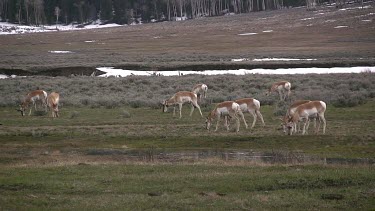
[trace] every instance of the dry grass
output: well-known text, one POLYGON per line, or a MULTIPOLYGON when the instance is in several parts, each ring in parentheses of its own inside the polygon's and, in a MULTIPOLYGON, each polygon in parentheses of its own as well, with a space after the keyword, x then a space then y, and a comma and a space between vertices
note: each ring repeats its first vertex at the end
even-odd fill
POLYGON ((53 75, 68 75, 72 73, 81 73, 90 74, 93 69, 84 69, 80 67, 114 66, 132 69, 193 69, 259 67, 291 67, 373 65, 374 61, 373 47, 375 32, 372 22, 364 22, 363 19, 371 19, 375 9, 373 6, 363 9, 359 9, 357 4, 348 5, 356 9, 341 11, 331 7, 322 7, 315 11, 307 11, 303 8, 297 8, 274 11, 257 12, 248 14, 208 18, 178 22, 167 22, 134 26, 126 26, 115 28, 68 32, 29 34, 5 36, 1 36, 0 69, 20 69, 29 70, 35 73, 53 75), (264 57, 291 58, 308 58, 319 59, 315 61, 259 63, 251 61, 233 64, 230 59, 246 58, 251 59, 264 57), (50 50, 66 50, 74 52, 73 54, 50 54, 50 50), (253 32, 259 34, 251 36, 239 36, 239 34, 253 32), (339 25, 348 26, 347 28, 335 29, 339 25), (92 43, 85 43, 86 40, 96 40, 92 43), (274 30, 270 33, 262 33, 266 30, 274 30), (52 70, 47 73, 43 70, 52 70), (67 69, 55 69, 65 67, 67 69))

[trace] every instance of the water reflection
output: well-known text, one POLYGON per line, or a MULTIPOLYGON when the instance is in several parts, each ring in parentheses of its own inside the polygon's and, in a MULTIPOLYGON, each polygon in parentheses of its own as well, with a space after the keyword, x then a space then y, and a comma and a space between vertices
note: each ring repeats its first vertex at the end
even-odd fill
POLYGON ((263 152, 235 150, 194 150, 178 151, 162 150, 150 148, 151 149, 137 150, 104 149, 92 149, 87 151, 86 155, 99 156, 118 156, 127 161, 164 162, 170 162, 174 163, 183 162, 196 162, 210 160, 233 161, 272 164, 331 164, 354 165, 364 165, 362 164, 372 165, 375 163, 375 159, 365 158, 325 158, 309 155, 299 151, 279 151, 263 152))

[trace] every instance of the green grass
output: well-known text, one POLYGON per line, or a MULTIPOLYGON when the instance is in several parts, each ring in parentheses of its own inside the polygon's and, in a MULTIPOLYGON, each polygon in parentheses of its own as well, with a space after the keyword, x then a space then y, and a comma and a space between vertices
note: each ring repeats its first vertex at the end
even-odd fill
MULTIPOLYGON (((38 149, 42 148, 59 150, 75 148, 81 150, 86 150, 94 148, 112 148, 143 149, 153 148, 158 149, 184 150, 189 149, 233 149, 267 151, 279 150, 292 151, 302 151, 306 153, 326 157, 359 158, 374 158, 375 152, 374 143, 374 136, 375 102, 372 101, 364 105, 350 108, 336 108, 330 105, 326 113, 327 125, 327 135, 314 135, 311 125, 310 135, 285 136, 280 129, 280 120, 272 114, 273 110, 272 106, 263 106, 262 111, 267 127, 262 127, 258 121, 256 126, 253 130, 247 129, 242 125, 239 133, 227 132, 222 125, 217 132, 207 131, 204 127, 204 118, 200 117, 196 110, 192 117, 187 116, 190 109, 188 105, 183 106, 183 119, 174 118, 171 113, 163 113, 159 110, 148 108, 128 108, 106 109, 75 108, 69 107, 61 108, 61 118, 53 119, 49 117, 31 116, 22 117, 10 108, 1 108, 0 113, 3 125, 0 129, 0 146, 5 149, 13 150, 22 149, 26 146, 30 149, 38 149), (120 116, 123 110, 128 111, 131 116, 127 118, 120 116), (79 113, 76 117, 71 118, 71 112, 79 113)), ((203 109, 204 116, 212 108, 203 109)), ((247 123, 251 122, 250 115, 246 114, 247 123)))
POLYGON ((154 209, 160 210, 171 209, 225 210, 232 209, 238 210, 247 209, 289 209, 308 210, 317 209, 332 210, 353 209, 366 210, 374 208, 374 170, 370 167, 332 167, 310 166, 247 166, 205 165, 188 165, 184 164, 170 165, 156 164, 158 165, 124 165, 74 166, 39 168, 8 168, 0 174, 0 209, 10 210, 59 209, 57 210, 73 209, 77 210, 88 209, 100 210, 107 209, 137 210, 154 209))
MULTIPOLYGON (((11 107, 0 107, 0 210, 72 210, 92 209, 96 210, 111 209, 139 210, 152 209, 162 210, 191 209, 195 210, 264 209, 333 210, 352 209, 367 210, 374 209, 375 172, 372 165, 327 165, 320 162, 284 162, 267 163, 260 161, 225 160, 219 156, 203 159, 172 160, 154 159, 153 154, 159 150, 171 152, 206 150, 213 152, 223 150, 237 150, 297 155, 301 153, 314 157, 352 159, 363 158, 374 159, 375 151, 374 140, 375 102, 370 100, 367 104, 349 108, 336 108, 329 105, 326 115, 328 123, 326 135, 309 135, 284 136, 279 128, 281 122, 273 114, 273 106, 263 106, 262 111, 266 124, 264 128, 258 122, 254 130, 246 130, 242 125, 239 134, 233 131, 227 132, 222 125, 218 132, 208 131, 204 128, 204 120, 196 110, 192 117, 188 116, 189 106, 184 105, 182 119, 174 118, 171 113, 162 113, 161 109, 120 107, 112 109, 77 107, 61 107, 61 118, 53 119, 47 116, 22 116, 11 107), (140 150, 140 159, 132 159, 120 153, 129 150, 140 150), (124 110, 131 115, 124 117, 124 110)), ((211 107, 202 109, 205 116, 210 111, 211 107)), ((250 122, 248 113, 245 118, 250 122)))

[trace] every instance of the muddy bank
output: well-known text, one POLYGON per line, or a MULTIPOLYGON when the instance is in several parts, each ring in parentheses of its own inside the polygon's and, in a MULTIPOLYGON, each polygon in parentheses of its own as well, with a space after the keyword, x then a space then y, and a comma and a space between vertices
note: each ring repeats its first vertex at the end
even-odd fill
POLYGON ((0 75, 6 75, 11 76, 9 75, 26 76, 53 76, 51 77, 62 76, 83 75, 88 76, 92 74, 92 73, 96 71, 96 74, 103 74, 94 67, 79 67, 75 66, 77 67, 66 67, 46 68, 44 67, 40 69, 34 69, 36 68, 30 69, 0 69, 0 75))

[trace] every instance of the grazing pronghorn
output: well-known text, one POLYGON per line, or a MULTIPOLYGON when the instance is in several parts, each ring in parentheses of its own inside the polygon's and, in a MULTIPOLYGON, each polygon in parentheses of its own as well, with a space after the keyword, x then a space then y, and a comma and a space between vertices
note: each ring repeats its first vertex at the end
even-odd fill
POLYGON ((26 115, 25 114, 25 110, 29 107, 29 104, 32 104, 32 106, 30 106, 29 116, 31 115, 31 111, 33 106, 34 106, 36 111, 37 106, 37 102, 41 102, 43 106, 47 109, 47 101, 46 103, 47 93, 43 90, 36 90, 27 94, 27 95, 24 101, 21 103, 20 107, 21 108, 17 110, 20 111, 22 116, 26 115))
POLYGON ((58 117, 59 117, 59 113, 57 112, 59 112, 58 108, 59 102, 59 94, 55 92, 53 92, 49 94, 47 98, 47 104, 50 109, 51 109, 52 115, 53 118, 58 117))
MULTIPOLYGON (((284 133, 287 134, 287 128, 286 126, 288 121, 290 117, 292 117, 296 110, 298 106, 299 106, 306 103, 311 102, 310 100, 296 100, 290 105, 287 111, 285 116, 282 118, 281 119, 283 123, 282 124, 284 133)), ((298 123, 294 129, 296 132, 299 131, 299 130, 298 123), (298 131, 297 129, 298 127, 298 131)), ((308 126, 307 127, 308 129, 308 126)))
POLYGON ((255 125, 258 116, 262 122, 263 126, 265 126, 264 120, 262 115, 260 112, 260 102, 257 100, 253 98, 245 98, 236 100, 235 101, 238 105, 239 103, 240 108, 243 113, 247 112, 251 114, 253 117, 253 122, 251 127, 252 129, 255 125))
POLYGON ((273 92, 278 92, 280 99, 280 101, 285 101, 286 98, 290 96, 291 92, 291 83, 287 81, 281 81, 273 84, 272 85, 268 91, 267 91, 266 95, 268 95, 272 93, 273 92))
POLYGON ((295 112, 288 120, 286 124, 289 136, 290 134, 291 136, 296 127, 296 125, 301 118, 304 122, 302 134, 304 135, 306 132, 306 127, 311 116, 317 115, 319 119, 319 121, 318 125, 316 129, 316 133, 318 133, 320 128, 321 121, 323 121, 323 134, 325 134, 326 125, 326 121, 324 115, 324 114, 326 110, 326 103, 322 101, 312 101, 301 105, 296 108, 295 112))
POLYGON ((180 119, 182 116, 181 112, 182 108, 182 105, 185 103, 191 103, 192 107, 190 114, 190 116, 192 116, 194 109, 194 107, 198 108, 199 111, 201 116, 203 117, 200 107, 197 102, 197 94, 187 91, 180 91, 173 95, 170 99, 166 100, 162 103, 163 107, 163 112, 167 112, 168 106, 174 106, 173 115, 174 117, 175 115, 175 107, 178 103, 179 107, 179 109, 180 119))
POLYGON ((202 94, 204 99, 205 97, 206 99, 206 95, 208 88, 206 84, 198 84, 194 86, 192 90, 192 92, 193 92, 199 96, 199 98, 202 98, 202 94))
POLYGON ((209 130, 212 123, 215 117, 217 120, 216 127, 215 131, 218 131, 218 127, 221 117, 225 117, 224 124, 229 132, 229 125, 228 123, 231 118, 235 118, 237 124, 236 131, 237 132, 239 132, 240 122, 238 115, 241 117, 244 123, 246 128, 248 128, 248 126, 245 119, 240 107, 240 105, 233 101, 226 101, 216 105, 216 107, 211 111, 206 119, 206 129, 209 130))

